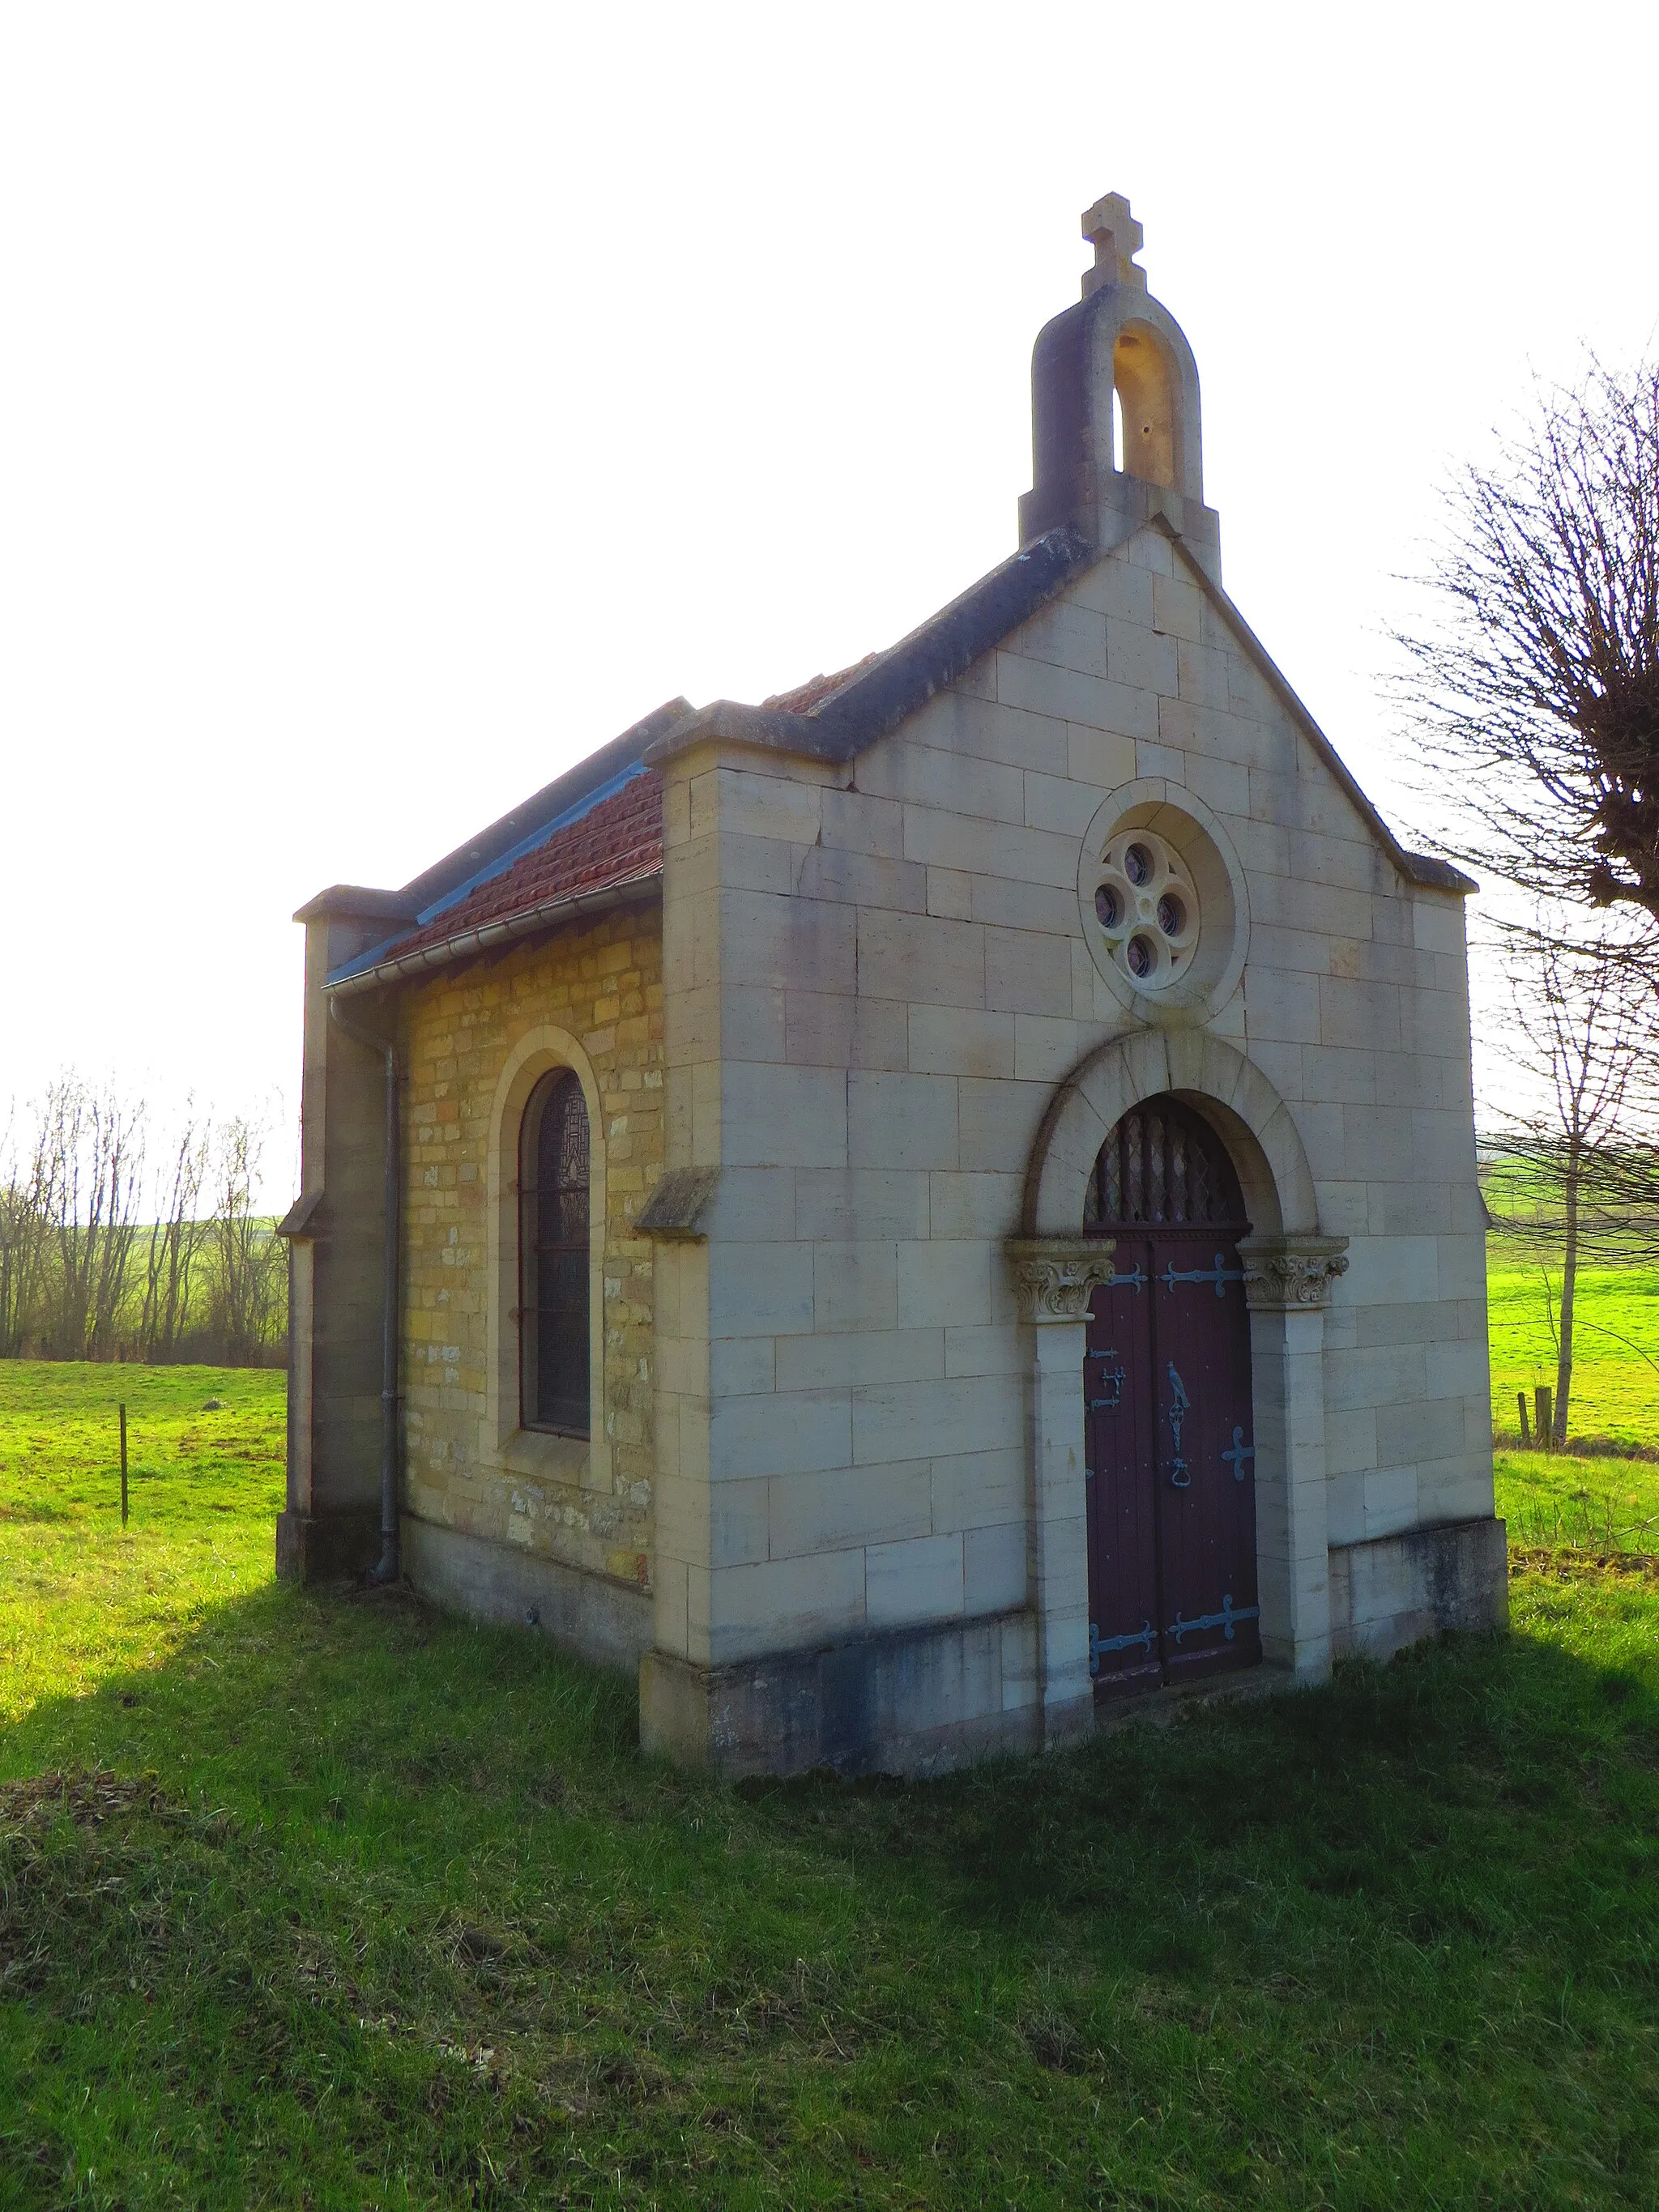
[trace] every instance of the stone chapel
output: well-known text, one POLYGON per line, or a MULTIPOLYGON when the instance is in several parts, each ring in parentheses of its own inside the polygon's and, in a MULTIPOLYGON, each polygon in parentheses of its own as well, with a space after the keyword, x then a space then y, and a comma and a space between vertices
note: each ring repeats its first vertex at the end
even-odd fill
POLYGON ((931 1768, 1073 1740, 1105 1708, 1220 1679, 1314 1681, 1339 1657, 1505 1619, 1505 1550, 1493 1509, 1483 1224, 1473 1130, 1462 875, 1401 847, 1222 588, 1218 515, 1204 503, 1199 383, 1191 349, 1137 264, 1142 228, 1115 194, 1083 218, 1096 261, 1033 353, 1034 474, 1012 556, 890 649, 762 704, 668 702, 397 891, 335 886, 301 909, 307 933, 301 1196, 286 1220, 294 1292, 287 1504, 276 1532, 278 1571, 303 1578, 366 1571, 637 1674, 643 1747, 720 1771, 931 1768))

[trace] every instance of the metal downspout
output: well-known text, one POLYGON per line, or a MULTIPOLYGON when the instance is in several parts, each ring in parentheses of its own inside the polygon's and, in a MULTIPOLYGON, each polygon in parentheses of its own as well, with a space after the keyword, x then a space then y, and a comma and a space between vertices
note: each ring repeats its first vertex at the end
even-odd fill
POLYGON ((345 1018, 335 996, 329 994, 329 1014, 348 1037, 383 1057, 385 1072, 384 1196, 380 1488, 381 1556, 370 1577, 378 1583, 396 1584, 401 1576, 398 1483, 398 1309, 401 1195, 400 1122, 396 1042, 359 1028, 345 1018))

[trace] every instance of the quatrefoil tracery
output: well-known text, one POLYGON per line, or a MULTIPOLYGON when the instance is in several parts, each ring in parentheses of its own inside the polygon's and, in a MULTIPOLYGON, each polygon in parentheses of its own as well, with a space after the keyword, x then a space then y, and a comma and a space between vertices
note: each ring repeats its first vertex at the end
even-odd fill
POLYGON ((1105 847, 1094 897, 1095 916, 1111 960, 1138 992, 1154 992, 1178 980, 1186 972, 1199 939, 1199 905, 1193 878, 1178 854, 1155 831, 1133 828, 1115 836, 1105 847))

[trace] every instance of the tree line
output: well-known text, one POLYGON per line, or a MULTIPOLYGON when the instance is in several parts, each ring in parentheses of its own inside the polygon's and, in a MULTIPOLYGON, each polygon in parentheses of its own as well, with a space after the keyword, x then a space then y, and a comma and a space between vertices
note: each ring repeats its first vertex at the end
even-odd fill
POLYGON ((1515 909, 1484 925, 1508 988, 1510 1006, 1488 1041, 1504 1077, 1500 1095, 1487 1103, 1490 1149, 1502 1155, 1498 1226, 1547 1231, 1560 1273, 1544 1279, 1557 1346, 1557 1376, 1547 1444, 1566 1443, 1571 1394, 1578 1267, 1586 1257, 1659 1260, 1659 366, 1614 372, 1592 358, 1577 386, 1540 389, 1529 418, 1448 487, 1443 541, 1421 583, 1432 611, 1417 629, 1395 632, 1405 668, 1397 682, 1444 855, 1522 896, 1515 909))
POLYGON ((182 1126, 162 1136, 143 1103, 67 1073, 9 1125, 0 1141, 0 1356, 269 1366, 285 1361, 288 1328, 286 1249, 255 1208, 268 1130, 256 1116, 187 1114, 182 1126))

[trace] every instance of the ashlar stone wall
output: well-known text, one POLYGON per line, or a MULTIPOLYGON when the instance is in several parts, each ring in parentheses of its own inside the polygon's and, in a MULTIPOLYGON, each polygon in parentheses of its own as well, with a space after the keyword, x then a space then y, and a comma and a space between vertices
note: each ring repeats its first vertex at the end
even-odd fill
POLYGON ((416 1520, 645 1589, 649 1589, 654 1462, 652 1249, 633 1225, 662 1168, 663 1146, 661 912, 654 901, 404 991, 401 1012, 406 1059, 404 1267, 405 1507, 416 1520), (595 1196, 596 1406, 591 1443, 517 1430, 515 1226, 518 1121, 528 1091, 544 1067, 568 1056, 588 1091, 595 1196))
MULTIPOLYGON (((1003 1613, 1029 1603, 1030 1332, 1021 1329, 1002 1245, 1020 1230, 1024 1180, 1056 1087, 1098 1046, 1146 1029, 1096 965, 1079 908, 1080 841, 1112 795, 1155 786, 1206 811, 1243 865, 1248 957, 1225 1004, 1168 1017, 1169 1033, 1204 1026, 1249 1057, 1288 1107, 1313 1175, 1322 1231, 1352 1239, 1323 1351, 1329 1542, 1345 1545, 1492 1512, 1480 1203, 1474 1176, 1462 902, 1402 878, 1272 679, 1161 529, 1143 527, 896 732, 842 767, 711 739, 671 768, 665 815, 671 1164, 721 1167, 707 1243, 677 1254, 659 1412, 665 1428, 656 1644, 696 1666, 837 1637, 1003 1613)), ((985 1694, 1029 1698, 1030 1682, 1006 1676, 985 1694)))

